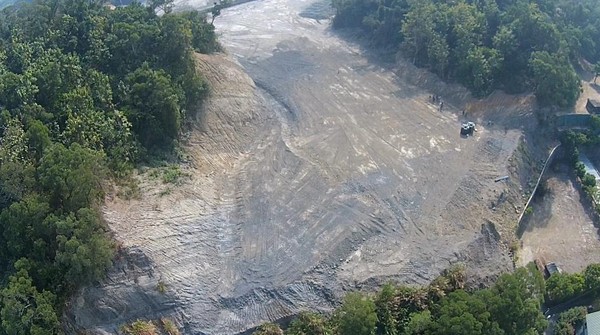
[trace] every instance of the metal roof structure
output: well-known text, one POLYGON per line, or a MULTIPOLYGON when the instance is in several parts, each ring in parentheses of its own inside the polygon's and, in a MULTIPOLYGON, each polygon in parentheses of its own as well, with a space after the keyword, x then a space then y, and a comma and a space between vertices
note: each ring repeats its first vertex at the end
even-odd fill
POLYGON ((587 314, 586 319, 586 321, 587 335, 600 335, 600 311, 593 313, 587 314))
POLYGON ((600 108, 600 101, 592 99, 588 99, 588 103, 595 108, 600 108))

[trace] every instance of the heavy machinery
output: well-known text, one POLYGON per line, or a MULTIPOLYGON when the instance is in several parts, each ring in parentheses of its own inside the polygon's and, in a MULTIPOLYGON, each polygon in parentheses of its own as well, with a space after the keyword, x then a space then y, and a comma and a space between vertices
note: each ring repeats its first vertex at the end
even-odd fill
POLYGON ((476 131, 475 124, 472 122, 466 122, 468 123, 463 123, 461 126, 460 134, 463 136, 472 136, 475 131, 476 131))

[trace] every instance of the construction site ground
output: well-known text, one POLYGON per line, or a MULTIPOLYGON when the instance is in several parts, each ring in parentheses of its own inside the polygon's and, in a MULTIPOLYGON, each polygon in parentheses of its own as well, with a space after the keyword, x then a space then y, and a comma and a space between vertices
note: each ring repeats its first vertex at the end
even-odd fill
MULTIPOLYGON (((547 263, 554 262, 563 270, 569 272, 578 272, 584 269, 589 263, 600 263, 600 236, 593 220, 593 209, 589 200, 585 199, 571 168, 562 161, 558 161, 553 164, 544 178, 545 187, 547 191, 544 196, 536 197, 531 204, 533 210, 532 215, 524 220, 521 241, 521 247, 518 253, 517 262, 520 266, 537 259, 547 263)), ((573 110, 568 112, 582 113, 587 114, 586 103, 588 99, 600 100, 600 88, 595 82, 591 64, 582 61, 578 73, 581 79, 582 92, 573 110)), ((594 151, 589 153, 595 166, 599 166, 600 161, 598 153, 594 151)))
POLYGON ((170 315, 189 334, 238 334, 267 321, 276 321, 304 310, 330 311, 348 290, 372 289, 389 280, 408 284, 425 284, 455 262, 466 263, 470 280, 479 284, 513 268, 505 242, 512 239, 527 183, 534 179, 539 159, 534 153, 528 160, 519 158, 533 146, 523 130, 536 125, 529 96, 508 96, 498 92, 484 100, 473 100, 462 87, 445 84, 432 74, 404 62, 385 63, 375 54, 366 53, 349 31, 341 34, 330 29, 328 2, 288 0, 263 0, 225 9, 215 22, 221 41, 228 54, 197 55, 198 65, 211 87, 211 94, 191 122, 184 138, 180 178, 161 178, 161 169, 141 169, 135 177, 140 186, 131 198, 118 195, 126 193, 123 186, 110 194, 102 211, 124 255, 103 284, 84 289, 74 300, 67 316, 76 327, 110 332, 131 319, 170 315), (459 136, 461 122, 476 121, 478 131, 471 137, 459 136), (442 111, 430 96, 439 95, 445 103, 442 111), (502 175, 510 178, 495 183, 502 175))
POLYGON ((519 264, 526 264, 538 258, 546 263, 553 262, 566 272, 579 272, 592 263, 600 263, 600 240, 597 229, 594 225, 590 211, 593 210, 587 201, 582 201, 583 192, 581 192, 575 180, 572 168, 562 162, 556 162, 548 172, 545 183, 547 190, 543 196, 537 197, 531 204, 533 211, 530 217, 524 221, 526 227, 521 239, 522 245, 519 255, 519 264))

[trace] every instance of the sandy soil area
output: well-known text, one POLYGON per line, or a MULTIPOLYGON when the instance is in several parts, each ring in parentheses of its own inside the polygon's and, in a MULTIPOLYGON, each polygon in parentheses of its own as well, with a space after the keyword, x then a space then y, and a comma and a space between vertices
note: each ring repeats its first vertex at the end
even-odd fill
POLYGON ((600 238, 587 209, 583 206, 580 198, 581 194, 572 178, 572 174, 564 164, 556 163, 546 178, 547 193, 532 203, 534 211, 530 218, 526 221, 527 228, 522 236, 522 247, 519 258, 521 263, 525 264, 538 258, 548 262, 555 262, 559 267, 568 272, 578 272, 584 269, 589 263, 600 263, 600 238))
MULTIPOLYGON (((82 308, 84 316, 74 317, 89 329, 115 329, 125 320, 159 314, 173 315, 189 334, 237 334, 266 321, 277 320, 307 309, 329 311, 347 290, 374 287, 387 280, 415 284, 426 283, 454 262, 466 262, 472 280, 486 279, 513 268, 503 240, 513 232, 519 203, 523 201, 521 186, 528 176, 520 174, 514 155, 522 142, 522 126, 531 120, 529 98, 496 94, 484 101, 470 100, 464 90, 449 87, 426 72, 400 62, 396 73, 360 48, 358 44, 333 33, 329 27, 330 10, 321 2, 294 0, 262 0, 227 9, 215 22, 224 48, 232 55, 198 56, 198 64, 213 89, 185 140, 188 159, 181 167, 188 176, 180 185, 166 185, 150 177, 150 171, 139 175, 141 199, 109 198, 104 211, 107 220, 124 249, 140 250, 151 263, 153 282, 161 282, 170 304, 152 315, 122 306, 108 308, 101 318, 82 308), (463 108, 479 126, 475 137, 459 137, 463 108), (430 101, 430 94, 442 95, 446 103, 442 111, 430 101), (497 177, 510 175, 507 181, 493 182, 497 177)), ((81 307, 101 293, 79 297, 81 307)), ((144 296, 130 303, 140 304, 157 299, 144 296)))
POLYGON ((577 71, 581 79, 581 85, 582 91, 580 96, 576 103, 576 105, 573 112, 578 113, 588 113, 586 107, 587 99, 593 99, 600 102, 600 78, 594 81, 593 65, 583 60, 580 64, 581 68, 577 71))

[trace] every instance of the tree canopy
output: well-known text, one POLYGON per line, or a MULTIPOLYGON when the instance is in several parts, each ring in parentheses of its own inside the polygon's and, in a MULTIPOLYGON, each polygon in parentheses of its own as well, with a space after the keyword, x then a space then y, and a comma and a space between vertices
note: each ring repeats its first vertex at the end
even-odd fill
POLYGON ((0 267, 0 334, 61 334, 59 320, 65 300, 79 285, 100 280, 111 265, 115 249, 107 234, 99 210, 107 177, 127 174, 135 163, 158 150, 169 150, 178 137, 187 112, 199 104, 208 88, 194 64, 193 52, 211 52, 218 49, 213 26, 198 12, 170 14, 169 2, 153 2, 149 8, 138 3, 112 10, 98 2, 85 0, 35 0, 29 4, 24 2, 2 9, 0 13, 0 267), (159 16, 154 12, 158 7, 166 14, 159 16))
POLYGON ((483 96, 498 88, 511 93, 533 91, 541 105, 571 107, 579 95, 579 81, 572 64, 577 65, 582 56, 592 63, 600 61, 600 46, 595 41, 600 40, 600 8, 594 0, 587 0, 575 2, 564 0, 518 0, 514 1, 498 0, 462 0, 456 1, 428 0, 420 1, 398 0, 334 0, 333 5, 336 11, 333 23, 334 27, 361 27, 373 43, 400 52, 418 66, 429 68, 443 79, 460 82, 468 88, 477 96, 483 96))
MULTIPOLYGON (((281 334, 298 335, 319 334, 338 335, 359 334, 396 335, 447 335, 451 334, 464 335, 528 335, 543 334, 548 324, 541 307, 547 293, 544 278, 535 265, 531 264, 525 268, 518 268, 514 272, 501 275, 490 288, 471 290, 465 289, 466 271, 464 266, 453 266, 425 287, 395 286, 391 284, 384 285, 378 293, 369 295, 356 292, 348 293, 344 298, 342 303, 329 317, 307 312, 302 313, 284 330, 273 324, 267 324, 253 334, 281 334)), ((585 319, 585 307, 570 311, 561 317, 561 331, 568 331, 585 319)), ((581 274, 572 274, 585 277, 592 290, 599 290, 598 273, 598 264, 592 264, 581 274)), ((549 282, 549 290, 553 288, 549 282)))

